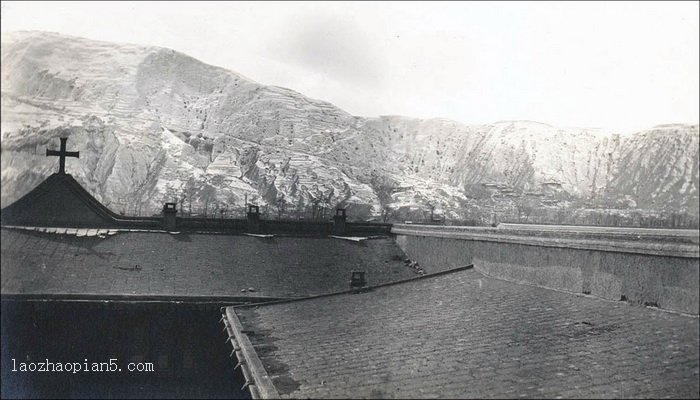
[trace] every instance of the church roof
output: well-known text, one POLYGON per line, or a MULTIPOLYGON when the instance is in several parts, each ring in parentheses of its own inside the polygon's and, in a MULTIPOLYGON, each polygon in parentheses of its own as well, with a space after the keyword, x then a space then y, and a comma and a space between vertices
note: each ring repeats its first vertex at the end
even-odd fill
POLYGON ((4 226, 11 225, 54 227, 116 227, 125 224, 157 227, 161 225, 158 219, 150 218, 132 218, 119 216, 103 205, 78 183, 71 175, 57 173, 52 175, 24 196, 1 211, 0 218, 4 226))
POLYGON ((65 165, 66 157, 79 158, 79 152, 66 151, 68 137, 61 137, 60 142, 60 151, 46 149, 46 156, 59 156, 59 170, 21 198, 0 211, 0 218, 3 226, 11 225, 53 227, 114 227, 125 225, 148 227, 157 227, 158 221, 152 219, 121 217, 104 206, 86 190, 70 175, 66 173, 65 165))
POLYGON ((237 356, 241 357, 252 380, 251 391, 263 397, 300 398, 471 398, 638 397, 642 392, 651 397, 698 397, 698 319, 628 305, 623 302, 612 302, 488 278, 473 269, 463 269, 376 288, 365 292, 338 294, 314 298, 255 305, 226 307, 225 320, 237 356), (650 357, 658 364, 659 368, 647 368, 650 357))
POLYGON ((69 234, 33 232, 2 227, 0 245, 2 296, 19 296, 97 298, 209 298, 227 299, 255 297, 286 298, 348 290, 352 270, 364 270, 371 285, 417 276, 415 272, 403 263, 404 252, 388 237, 372 239, 358 243, 325 237, 282 237, 264 238, 236 235, 139 232, 125 232, 80 236, 69 234))
POLYGON ((47 149, 47 156, 59 156, 59 172, 52 175, 23 197, 1 211, 2 239, 1 243, 2 297, 109 299, 115 298, 176 300, 180 298, 194 299, 233 300, 254 298, 258 301, 282 298, 300 297, 349 289, 352 270, 366 271, 368 281, 377 284, 415 276, 416 272, 403 265, 404 253, 387 235, 371 236, 367 233, 388 233, 389 225, 348 224, 345 234, 365 234, 361 237, 345 237, 341 240, 327 236, 333 225, 327 221, 281 221, 191 218, 168 219, 173 225, 167 225, 165 216, 147 217, 120 216, 103 205, 65 171, 66 157, 79 157, 79 153, 66 150, 67 138, 62 138, 60 151, 47 149))

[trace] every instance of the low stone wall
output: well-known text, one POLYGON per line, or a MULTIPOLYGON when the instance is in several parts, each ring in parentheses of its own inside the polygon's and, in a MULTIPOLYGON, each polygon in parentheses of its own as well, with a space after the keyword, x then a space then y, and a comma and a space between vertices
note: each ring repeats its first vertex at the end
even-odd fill
MULTIPOLYGON (((258 233, 273 234, 304 235, 315 235, 326 236, 334 233, 333 222, 327 221, 283 220, 272 220, 258 219, 258 233)), ((235 233, 253 232, 247 219, 187 218, 177 217, 176 230, 181 231, 199 231, 235 233)), ((385 235, 390 234, 391 224, 346 222, 344 231, 339 233, 345 235, 385 235)))
POLYGON ((699 305, 699 249, 697 232, 691 231, 648 230, 593 228, 589 227, 579 230, 573 227, 534 229, 530 226, 509 225, 503 228, 429 226, 425 225, 394 225, 391 232, 396 235, 396 242, 410 258, 426 266, 454 267, 473 263, 475 268, 492 277, 578 293, 584 293, 611 300, 624 300, 643 305, 652 305, 664 309, 698 315, 699 305))

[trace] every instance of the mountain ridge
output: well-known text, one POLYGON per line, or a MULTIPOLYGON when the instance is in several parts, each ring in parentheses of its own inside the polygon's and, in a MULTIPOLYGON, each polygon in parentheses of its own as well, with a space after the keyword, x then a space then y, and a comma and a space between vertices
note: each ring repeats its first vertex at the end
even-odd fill
POLYGON ((463 219, 512 212, 529 203, 537 208, 591 207, 698 213, 698 124, 666 124, 631 134, 610 133, 596 128, 561 128, 535 121, 506 121, 470 125, 444 118, 419 119, 401 116, 356 117, 329 103, 280 86, 264 86, 235 72, 201 62, 180 52, 160 47, 115 44, 40 32, 2 36, 2 61, 2 77, 2 206, 6 206, 54 171, 54 161, 41 156, 44 147, 54 147, 58 136, 69 135, 69 148, 81 151, 81 161, 68 164, 77 180, 106 205, 131 214, 157 211, 164 201, 176 199, 202 212, 242 207, 246 200, 269 206, 275 214, 290 211, 346 206, 359 218, 405 218, 432 208, 452 219, 463 219))

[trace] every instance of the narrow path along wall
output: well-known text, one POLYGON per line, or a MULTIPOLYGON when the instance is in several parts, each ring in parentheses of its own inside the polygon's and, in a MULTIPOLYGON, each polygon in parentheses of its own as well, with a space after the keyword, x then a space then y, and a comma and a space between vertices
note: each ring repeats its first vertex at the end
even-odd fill
POLYGON ((397 243, 409 257, 428 267, 453 267, 472 263, 481 272, 497 278, 577 293, 584 293, 611 300, 626 300, 637 304, 655 306, 663 309, 698 315, 699 305, 699 243, 697 231, 679 230, 657 230, 626 228, 534 226, 510 224, 493 228, 398 224, 391 228, 397 243))

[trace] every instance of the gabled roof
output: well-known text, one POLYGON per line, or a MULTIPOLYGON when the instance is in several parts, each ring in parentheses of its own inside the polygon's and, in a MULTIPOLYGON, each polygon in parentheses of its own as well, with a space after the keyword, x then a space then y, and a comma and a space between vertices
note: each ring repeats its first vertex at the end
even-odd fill
POLYGON ((113 227, 118 225, 119 216, 100 203, 70 175, 57 173, 50 176, 35 188, 17 201, 2 210, 0 216, 3 225, 50 226, 77 227, 113 227))
MULTIPOLYGON (((162 216, 137 217, 120 215, 112 211, 98 201, 70 175, 57 173, 52 175, 23 197, 0 211, 0 222, 3 227, 23 227, 33 229, 40 229, 53 227, 70 228, 119 228, 149 230, 164 230, 165 226, 162 216)), ((177 231, 198 232, 214 232, 236 234, 255 232, 259 234, 280 234, 314 236, 325 236, 334 232, 333 224, 329 221, 274 220, 258 219, 254 228, 246 219, 230 218, 187 218, 177 217, 177 231)), ((388 234, 392 224, 375 224, 347 222, 344 229, 345 235, 362 235, 366 237, 379 234, 384 235, 388 234)))
POLYGON ((243 359, 244 371, 252 378, 251 392, 254 396, 292 398, 485 398, 664 397, 698 398, 698 322, 695 318, 631 306, 623 302, 612 302, 492 279, 472 269, 424 277, 355 294, 349 293, 250 306, 227 307, 225 314, 235 353, 243 359))

